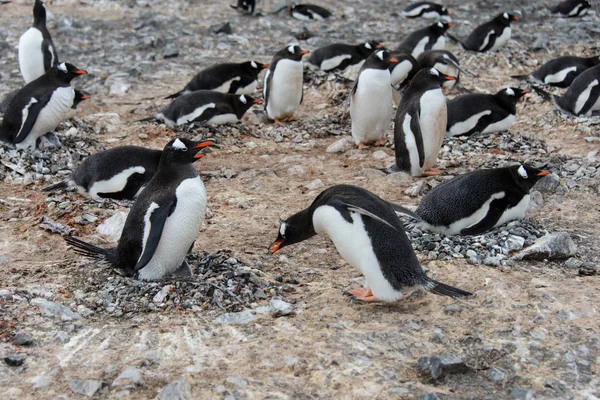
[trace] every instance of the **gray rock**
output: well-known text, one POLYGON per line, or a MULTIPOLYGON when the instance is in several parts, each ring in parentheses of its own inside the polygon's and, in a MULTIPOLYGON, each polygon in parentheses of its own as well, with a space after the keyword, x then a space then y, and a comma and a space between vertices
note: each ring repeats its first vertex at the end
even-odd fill
POLYGON ((354 142, 351 137, 344 137, 329 145, 326 150, 327 153, 342 153, 347 151, 353 148, 354 146, 354 142))
POLYGON ((540 208, 543 206, 544 202, 543 196, 541 192, 537 191, 531 191, 530 194, 530 200, 528 208, 530 210, 535 210, 540 208))
POLYGON ((533 390, 531 390, 520 388, 513 388, 510 394, 512 398, 519 399, 531 400, 534 398, 534 394, 533 390))
POLYGON ((209 29, 214 33, 217 34, 221 33, 228 34, 232 34, 233 30, 230 23, 228 22, 224 22, 226 23, 223 23, 211 25, 209 29))
POLYGON ((179 53, 178 49, 172 44, 167 44, 169 45, 166 45, 163 51, 163 58, 167 59, 170 58, 178 57, 179 53))
POLYGON ((532 190, 536 190, 543 193, 554 193, 560 184, 560 179, 558 175, 552 173, 542 178, 533 186, 532 190))
POLYGON ((34 389, 38 389, 50 386, 52 382, 52 377, 48 375, 40 375, 33 377, 30 381, 32 384, 32 388, 34 389))
POLYGON ((417 365, 420 371, 435 380, 439 379, 449 374, 456 374, 468 372, 468 368, 460 356, 454 355, 441 355, 439 356, 434 356, 422 357, 417 361, 417 365))
POLYGON ((306 188, 309 190, 313 190, 321 188, 325 186, 321 180, 320 179, 316 179, 311 182, 305 185, 305 189, 306 188))
POLYGON ((116 379, 112 382, 112 387, 120 387, 143 386, 144 382, 141 372, 136 368, 132 366, 126 366, 116 379))
POLYGON ((38 306, 42 314, 46 316, 54 316, 58 315, 62 321, 70 321, 82 318, 80 315, 74 312, 67 307, 63 305, 51 302, 43 298, 35 298, 30 301, 31 306, 38 306))
POLYGON ((395 185, 401 186, 405 186, 411 183, 412 182, 412 178, 409 173, 403 172, 397 172, 387 175, 387 181, 395 185))
POLYGON ((501 384, 504 381, 506 374, 502 371, 498 369, 494 368, 489 368, 486 374, 486 376, 493 382, 501 384))
POLYGON ((496 267, 500 266, 500 259, 497 257, 488 257, 484 259, 483 263, 486 265, 496 267))
POLYGON ((577 259, 573 257, 571 257, 565 261, 564 266, 570 269, 576 269, 580 268, 583 264, 583 261, 577 259))
POLYGON ((404 191, 404 193, 412 197, 417 197, 421 195, 426 193, 430 188, 429 184, 425 181, 423 179, 412 184, 411 187, 404 191))
POLYGON ((372 155, 373 158, 379 160, 390 158, 391 156, 389 155, 385 152, 381 150, 376 150, 372 155))
POLYGON ((191 385, 186 379, 180 379, 165 385, 157 396, 158 400, 185 400, 192 399, 192 394, 191 385))
POLYGON ((293 305, 278 298, 272 298, 269 303, 269 308, 270 312, 273 317, 286 316, 294 313, 294 307, 293 305))
POLYGON ((25 356, 23 355, 16 355, 14 354, 10 355, 10 354, 4 357, 4 361, 7 365, 15 367, 21 366, 24 362, 25 360, 25 356))
POLYGON ((116 242, 120 239, 121 233, 128 215, 129 214, 125 212, 119 211, 113 215, 102 223, 96 229, 99 234, 107 236, 111 239, 116 242))
POLYGON ((226 378, 227 382, 239 387, 246 387, 248 384, 247 380, 242 377, 238 375, 232 375, 226 378))
POLYGON ((20 332, 15 335, 14 342, 16 345, 25 346, 29 346, 33 344, 33 340, 30 334, 29 334, 25 332, 20 332))
POLYGON ((541 260, 546 259, 551 260, 568 258, 576 254, 577 250, 577 246, 571 238, 569 234, 564 232, 560 232, 558 233, 548 234, 539 239, 531 246, 524 249, 512 258, 516 260, 541 260))
POLYGON ((437 394, 438 393, 433 392, 429 392, 424 394, 419 397, 419 400, 440 400, 440 399, 437 394))
POLYGON ((233 325, 243 324, 257 320, 257 317, 249 310, 239 312, 231 313, 226 313, 220 316, 215 319, 215 323, 224 324, 235 324, 233 325))
POLYGON ((454 304, 453 304, 445 307, 444 306, 443 312, 446 314, 453 315, 462 312, 462 307, 458 305, 454 304))
POLYGON ((67 332, 65 331, 59 331, 55 334, 54 339, 54 341, 61 342, 66 342, 69 340, 69 336, 67 332))
POLYGON ((95 380, 78 380, 74 379, 68 381, 68 386, 74 393, 90 397, 94 396, 98 390, 102 387, 102 382, 95 380))
POLYGON ((172 289, 173 289, 173 285, 165 285, 153 298, 153 302, 157 304, 159 304, 163 302, 169 294, 172 289))
POLYGON ((525 239, 522 237, 514 235, 509 235, 506 242, 507 247, 509 251, 517 251, 522 249, 525 243, 525 239))

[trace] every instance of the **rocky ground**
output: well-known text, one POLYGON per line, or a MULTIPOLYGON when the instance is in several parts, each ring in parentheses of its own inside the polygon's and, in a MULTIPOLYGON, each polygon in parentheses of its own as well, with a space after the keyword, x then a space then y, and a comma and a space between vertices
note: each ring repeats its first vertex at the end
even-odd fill
MULTIPOLYGON (((304 23, 279 14, 255 18, 239 15, 224 2, 80 1, 56 0, 50 6, 49 27, 61 58, 91 72, 73 83, 91 94, 74 119, 63 123, 57 131, 64 147, 27 153, 0 147, 0 358, 0 398, 225 398, 229 399, 330 398, 465 399, 469 398, 572 399, 600 397, 598 370, 600 320, 598 314, 600 234, 600 135, 598 118, 571 118, 559 114, 534 94, 518 106, 518 115, 510 133, 446 140, 440 155, 441 177, 411 178, 402 174, 386 175, 379 170, 393 163, 391 146, 358 150, 348 143, 350 124, 346 102, 351 85, 333 75, 308 73, 299 121, 282 127, 264 123, 260 114, 249 112, 241 125, 215 128, 193 126, 178 130, 136 122, 167 103, 161 98, 180 89, 195 72, 216 62, 254 60, 267 62, 278 49, 299 37, 301 46, 311 50, 333 41, 380 40, 393 49, 405 34, 428 23, 403 20, 399 15, 405 1, 321 2, 334 10, 335 18, 327 23, 304 23), (436 184, 464 172, 525 161, 554 172, 535 187, 528 216, 477 237, 449 237, 413 230, 409 233, 422 264, 434 278, 475 293, 461 302, 416 291, 395 304, 359 304, 344 293, 363 282, 360 275, 342 260, 329 240, 320 236, 270 255, 266 247, 275 239, 280 219, 308 205, 323 188, 340 183, 358 184, 389 200, 413 207, 436 184), (190 281, 138 282, 69 252, 59 234, 69 232, 103 246, 114 245, 114 224, 128 211, 128 203, 97 203, 72 192, 48 193, 40 189, 65 177, 87 155, 116 145, 137 144, 159 149, 176 134, 192 137, 214 137, 221 146, 197 163, 205 181, 210 211, 189 260, 197 276, 190 281), (224 22, 230 22, 233 33, 213 33, 224 22), (549 253, 542 248, 547 242, 560 246, 549 253)), ((494 54, 468 54, 452 45, 462 64, 479 77, 463 76, 463 84, 471 90, 492 93, 508 85, 519 86, 508 76, 527 72, 549 59, 564 54, 594 54, 600 31, 596 13, 575 21, 549 16, 543 2, 488 2, 459 1, 452 8, 455 36, 464 37, 478 23, 501 11, 521 8, 523 19, 514 25, 513 38, 506 49, 494 54)), ((31 22, 31 4, 15 1, 0 6, 0 96, 22 86, 16 51, 19 36, 31 22)), ((258 7, 269 12, 279 5, 274 1, 262 1, 258 7)))

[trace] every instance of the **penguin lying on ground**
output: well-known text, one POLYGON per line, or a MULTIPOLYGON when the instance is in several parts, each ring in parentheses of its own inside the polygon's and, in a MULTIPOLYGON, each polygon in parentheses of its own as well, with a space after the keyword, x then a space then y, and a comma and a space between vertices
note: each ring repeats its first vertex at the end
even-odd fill
POLYGON ((53 67, 43 75, 23 87, 13 98, 9 104, 0 127, 0 139, 14 145, 19 149, 35 148, 38 137, 53 131, 64 118, 74 104, 75 92, 70 83, 73 78, 87 73, 68 63, 62 63, 53 67))
POLYGON ((316 5, 308 4, 300 4, 292 3, 289 9, 291 16, 296 19, 304 21, 311 21, 316 20, 320 21, 324 20, 328 18, 332 15, 330 11, 322 7, 316 5))
POLYGON ((358 288, 348 291, 360 300, 367 301, 381 300, 386 301, 394 301, 402 298, 404 289, 416 286, 436 294, 456 298, 470 295, 471 293, 438 282, 428 277, 422 269, 399 219, 396 215, 394 206, 365 189, 348 185, 337 185, 327 189, 320 194, 309 207, 293 215, 281 224, 276 241, 268 249, 273 253, 286 246, 306 240, 317 234, 325 234, 331 239, 341 256, 353 267, 357 269, 365 276, 366 288, 358 288))
POLYGON ((431 231, 451 235, 459 234, 466 235, 478 235, 512 220, 522 218, 528 208, 531 189, 538 180, 551 173, 537 169, 525 164, 501 168, 478 170, 461 175, 437 185, 424 197, 415 212, 421 220, 415 226, 431 231))
POLYGON ((589 57, 563 56, 546 62, 539 68, 531 73, 526 75, 514 75, 510 77, 521 80, 530 80, 534 82, 562 88, 569 87, 575 78, 580 75, 583 71, 600 64, 600 56, 589 57))
POLYGON ((493 95, 485 94, 468 94, 457 97, 447 102, 447 111, 448 121, 446 131, 446 135, 450 137, 455 136, 467 136, 476 133, 491 133, 509 130, 515 119, 516 113, 516 103, 525 95, 531 91, 508 87, 493 95))
POLYGON ((213 143, 207 140, 196 142, 185 139, 174 139, 167 144, 162 153, 157 172, 135 201, 127 218, 117 247, 108 249, 100 248, 74 237, 64 236, 65 241, 78 253, 87 257, 99 259, 124 272, 126 276, 132 276, 141 280, 160 280, 171 275, 190 276, 192 272, 185 259, 186 255, 193 245, 203 223, 207 204, 204 185, 192 163, 203 156, 199 151, 213 143))
POLYGON ((306 50, 302 50, 298 45, 289 45, 277 53, 274 57, 264 77, 263 93, 265 110, 268 118, 278 123, 285 121, 290 121, 294 119, 294 115, 302 102, 303 98, 303 69, 302 56, 310 52, 306 50))
POLYGON ((36 0, 33 8, 34 20, 34 25, 21 36, 19 41, 18 52, 19 64, 21 73, 26 83, 30 82, 41 76, 52 67, 59 64, 57 52, 50 35, 46 27, 46 11, 45 6, 42 1, 36 0))
POLYGON ((257 88, 258 76, 262 70, 268 68, 269 64, 263 64, 253 61, 248 61, 241 63, 227 63, 215 65, 207 68, 201 71, 180 91, 166 97, 168 99, 176 98, 189 93, 200 90, 210 90, 224 93, 252 95, 257 88))
POLYGON ((448 29, 453 26, 453 24, 440 21, 428 27, 413 32, 406 37, 395 50, 409 52, 412 56, 416 58, 423 52, 427 50, 444 50, 446 43, 445 34, 448 29))
POLYGON ((402 15, 407 18, 415 18, 419 17, 427 19, 440 19, 444 17, 449 17, 450 15, 446 7, 442 5, 430 2, 424 1, 413 3, 408 6, 402 11, 402 15))
POLYGON ((389 52, 382 50, 378 50, 369 57, 362 67, 356 79, 350 95, 350 111, 352 127, 352 136, 356 145, 362 148, 368 144, 374 142, 380 146, 387 142, 386 134, 393 116, 392 103, 391 80, 389 69, 390 63, 398 61, 391 57, 389 52))
MULTIPOLYGON (((576 116, 591 116, 594 111, 600 110, 600 65, 587 69, 576 78, 574 80, 566 92, 563 96, 552 96, 554 102, 558 109, 566 113, 576 116)), ((536 91, 541 92, 537 88, 536 91)))
POLYGON ((102 201, 107 198, 117 200, 132 200, 140 193, 143 188, 152 178, 157 171, 162 153, 162 150, 154 150, 136 146, 121 146, 96 153, 88 157, 79 165, 68 179, 42 189, 47 192, 66 188, 70 186, 75 186, 80 194, 88 194, 93 200, 102 201))
POLYGON ((476 27, 464 42, 449 34, 448 35, 449 38, 461 44, 465 50, 480 52, 494 51, 499 49, 505 45, 509 40, 511 36, 511 31, 510 22, 520 20, 517 16, 505 12, 500 14, 490 21, 476 27))
POLYGON ((312 52, 306 63, 312 70, 320 69, 327 72, 338 70, 342 71, 351 66, 357 66, 365 61, 374 51, 383 47, 377 42, 369 41, 357 45, 353 45, 341 43, 336 43, 322 47, 312 52))
POLYGON ((182 125, 194 122, 204 122, 210 125, 218 125, 239 122, 248 109, 254 105, 262 103, 262 100, 246 95, 237 95, 205 90, 200 90, 179 97, 166 107, 151 117, 140 120, 137 122, 152 121, 163 121, 167 126, 182 125))
POLYGON ((577 17, 585 15, 587 12, 587 10, 591 8, 591 4, 585 0, 565 0, 549 10, 555 14, 560 14, 561 16, 572 17, 577 17))
POLYGON ((252 14, 254 13, 255 8, 256 4, 255 0, 238 0, 237 5, 230 5, 233 9, 237 9, 239 11, 246 12, 252 14))
POLYGON ((423 69, 419 71, 411 82, 400 102, 394 121, 394 136, 396 164, 385 171, 389 172, 405 171, 413 176, 440 174, 440 171, 431 169, 437 164, 437 156, 445 136, 447 119, 447 112, 446 99, 441 88, 442 82, 456 79, 440 73, 433 69, 423 69))

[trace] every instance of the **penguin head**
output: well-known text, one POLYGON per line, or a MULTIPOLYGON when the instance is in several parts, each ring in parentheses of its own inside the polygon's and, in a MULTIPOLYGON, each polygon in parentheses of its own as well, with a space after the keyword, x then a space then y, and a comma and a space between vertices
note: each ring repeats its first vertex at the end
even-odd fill
POLYGON ((441 8, 439 10, 440 15, 445 16, 450 16, 450 14, 447 9, 447 7, 443 6, 441 6, 441 8))
POLYGON ((45 25, 46 21, 46 10, 45 6, 43 2, 39 0, 36 0, 34 6, 33 10, 34 18, 34 26, 43 25, 45 25))
POLYGON ((161 157, 160 164, 189 164, 203 157, 205 156, 200 152, 205 148, 215 143, 210 140, 193 141, 185 138, 175 138, 168 143, 164 148, 161 157))
POLYGON ((234 109, 239 120, 249 108, 256 104, 261 104, 263 101, 260 99, 252 97, 248 95, 235 95, 231 94, 230 97, 234 109))
POLYGON ((396 58, 392 57, 389 51, 381 49, 382 50, 377 50, 371 54, 365 62, 363 69, 371 68, 374 69, 388 69, 392 63, 397 63, 398 61, 396 58))
POLYGON ((264 69, 268 68, 270 64, 264 64, 254 61, 248 61, 242 64, 245 70, 250 71, 255 74, 257 75, 264 69))
POLYGON ((302 56, 310 52, 307 50, 303 50, 297 45, 289 45, 282 49, 276 55, 284 59, 289 59, 295 61, 302 61, 302 56))
POLYGON ((456 77, 443 74, 434 68, 423 68, 417 73, 410 84, 410 88, 423 88, 439 86, 448 81, 455 81, 456 77))
POLYGON ((444 34, 449 28, 453 26, 453 24, 449 22, 441 20, 430 26, 430 30, 437 33, 438 34, 444 34))
POLYGON ((293 244, 306 240, 315 235, 316 235, 310 213, 310 209, 305 209, 291 216, 280 225, 276 240, 269 246, 269 251, 274 254, 281 248, 293 244))
POLYGON ((87 71, 79 69, 73 65, 69 63, 63 62, 51 68, 48 72, 54 76, 62 82, 68 83, 77 76, 87 74, 87 71))
POLYGON ((511 103, 515 104, 526 94, 532 91, 528 89, 522 89, 511 87, 509 87, 500 91, 495 95, 511 103))
POLYGON ((507 12, 504 12, 496 17, 496 19, 504 25, 509 26, 511 22, 520 20, 519 19, 519 17, 515 15, 511 14, 507 12))
POLYGON ((72 108, 76 109, 79 103, 90 98, 89 94, 83 91, 76 89, 75 90, 75 95, 72 108))
POLYGON ((356 46, 360 54, 364 56, 365 58, 367 57, 375 51, 384 48, 379 42, 375 41, 367 41, 356 46))
POLYGON ((550 174, 550 171, 546 171, 535 168, 527 164, 523 164, 521 165, 516 165, 509 167, 512 176, 517 186, 521 188, 527 192, 529 192, 531 189, 539 179, 550 174))

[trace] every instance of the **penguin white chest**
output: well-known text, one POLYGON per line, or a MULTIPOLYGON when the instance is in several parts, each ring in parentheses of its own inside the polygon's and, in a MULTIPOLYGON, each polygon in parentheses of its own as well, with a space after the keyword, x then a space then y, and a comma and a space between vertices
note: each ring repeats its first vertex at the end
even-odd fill
MULTIPOLYGON (((136 173, 142 175, 145 173, 145 168, 141 166, 134 166, 126 169, 113 176, 109 179, 95 182, 89 188, 89 193, 91 198, 97 201, 102 201, 105 199, 99 195, 101 193, 117 193, 122 191, 127 184, 129 178, 136 173)), ((78 185, 79 193, 85 193, 85 188, 84 188, 78 185)))
POLYGON ((42 50, 43 38, 41 31, 31 26, 21 37, 19 41, 18 54, 20 70, 25 82, 28 83, 36 79, 45 73, 43 49, 42 50))
POLYGON ((356 144, 374 141, 384 137, 390 124, 393 113, 392 104, 391 79, 389 70, 385 69, 366 69, 359 75, 357 88, 354 94, 351 95, 351 102, 350 111, 352 123, 352 135, 356 144))
POLYGON ((199 176, 182 181, 176 190, 177 205, 171 215, 167 217, 159 242, 152 258, 145 267, 140 270, 138 276, 142 280, 157 280, 175 272, 185 259, 188 251, 198 234, 203 223, 207 204, 206 194, 202 179, 199 176))
POLYGON ((441 147, 446 132, 447 116, 447 111, 446 100, 441 88, 426 91, 422 96, 420 100, 420 118, 419 122, 423 139, 423 145, 425 156, 424 164, 423 168, 426 170, 431 168, 436 165, 438 152, 441 147))
POLYGON ((415 46, 411 53, 411 55, 415 58, 417 58, 420 54, 424 52, 426 47, 430 42, 430 37, 428 36, 423 36, 425 37, 421 38, 415 46))
POLYGON ((313 223, 315 230, 318 234, 326 234, 333 242, 336 248, 344 260, 353 267, 358 269, 365 277, 368 286, 376 297, 387 301, 395 300, 401 297, 401 293, 395 290, 383 275, 381 267, 373 248, 371 240, 362 220, 362 216, 358 213, 350 212, 352 222, 348 222, 335 208, 327 205, 316 208, 313 217, 313 223))
POLYGON ((593 88, 599 84, 599 81, 596 79, 589 84, 586 89, 581 92, 577 98, 573 108, 573 114, 579 115, 585 105, 588 101, 591 94, 593 88))
POLYGON ((529 207, 530 197, 529 193, 520 200, 518 204, 512 207, 505 210, 503 214, 499 220, 494 226, 495 227, 499 226, 509 221, 522 218, 524 217, 525 213, 529 207))
POLYGON ((237 76, 224 82, 219 86, 211 90, 217 91, 223 93, 229 93, 231 86, 233 82, 241 81, 241 77, 237 76))
POLYGON ((238 95, 244 94, 251 95, 255 92, 257 88, 258 80, 256 79, 247 85, 247 86, 239 88, 236 90, 236 94, 240 94, 238 95))
POLYGON ((295 61, 284 59, 278 62, 274 70, 269 72, 273 74, 268 88, 269 92, 268 101, 266 108, 268 117, 272 119, 289 117, 293 115, 299 107, 302 98, 303 70, 302 61, 295 61))
POLYGON ((405 80, 412 69, 412 63, 407 60, 401 62, 395 66, 391 73, 391 80, 393 86, 397 85, 405 80))
POLYGON ((499 49, 505 45, 509 40, 511 36, 511 28, 509 27, 505 27, 501 34, 496 39, 490 50, 491 51, 495 51, 499 49))
POLYGON ((444 35, 440 35, 432 46, 431 49, 434 50, 445 50, 446 46, 446 40, 444 35))

